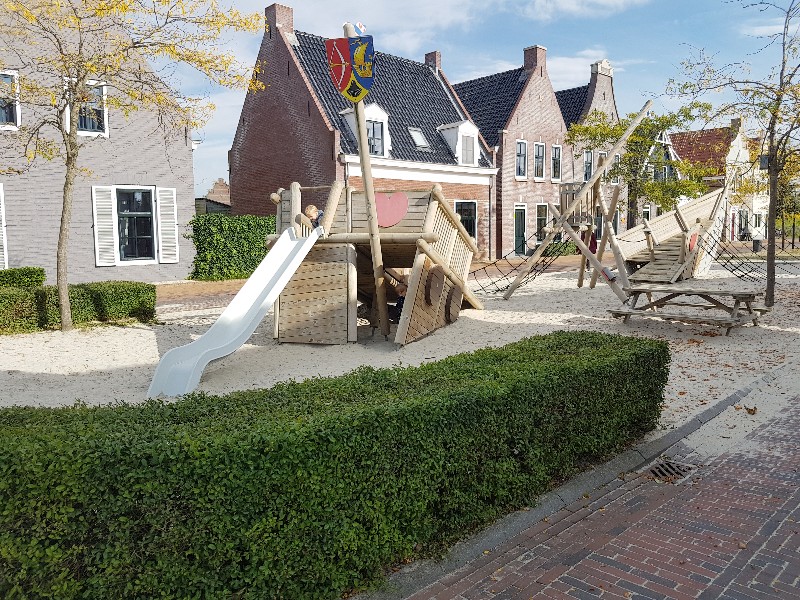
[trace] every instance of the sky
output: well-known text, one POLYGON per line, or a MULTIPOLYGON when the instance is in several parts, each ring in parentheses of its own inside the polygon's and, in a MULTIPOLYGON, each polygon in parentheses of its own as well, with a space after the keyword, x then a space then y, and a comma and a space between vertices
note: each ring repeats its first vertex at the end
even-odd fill
MULTIPOLYGON (((751 75, 765 77, 777 60, 774 48, 763 49, 766 40, 757 36, 776 32, 778 12, 765 13, 753 8, 746 8, 741 0, 403 0, 352 0, 344 3, 325 0, 286 0, 282 3, 294 8, 294 29, 326 37, 341 37, 343 22, 362 22, 373 39, 376 50, 423 62, 425 53, 438 49, 442 54, 442 67, 451 84, 522 66, 524 48, 534 45, 546 46, 549 75, 556 91, 587 84, 589 80, 591 63, 606 58, 613 66, 615 95, 619 114, 637 113, 648 99, 653 99, 656 113, 674 109, 681 103, 663 95, 668 79, 681 77, 681 63, 700 49, 713 54, 718 65, 736 62, 751 65, 751 75)), ((204 196, 218 177, 228 180, 227 158, 246 93, 201 85, 188 91, 207 95, 217 105, 213 118, 193 136, 202 143, 194 152, 195 196, 204 196)), ((241 35, 225 40, 240 62, 253 66, 261 40, 261 35, 241 35)), ((263 12, 268 3, 252 0, 237 0, 235 6, 241 12, 263 12)))

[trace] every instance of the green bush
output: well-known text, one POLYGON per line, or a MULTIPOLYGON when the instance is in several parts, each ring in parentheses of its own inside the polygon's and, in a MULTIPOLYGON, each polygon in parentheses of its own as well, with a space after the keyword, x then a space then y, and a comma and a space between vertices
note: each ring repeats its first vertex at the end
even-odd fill
MULTIPOLYGON (((77 324, 93 321, 117 321, 135 318, 143 322, 151 321, 155 316, 156 291, 154 284, 120 281, 108 281, 73 285, 69 285, 69 291, 73 322, 77 324)), ((36 288, 0 288, 0 333, 14 333, 61 327, 59 308, 58 292, 54 285, 36 288)))
POLYGON ((0 410, 0 594, 5 598, 339 598, 343 591, 375 584, 389 564, 451 542, 505 513, 530 504, 554 483, 619 450, 656 425, 668 372, 667 343, 586 332, 559 332, 412 368, 378 369, 363 367, 345 376, 280 384, 269 390, 248 391, 217 397, 195 394, 173 403, 149 401, 145 405, 63 409, 15 408, 0 410))
POLYGON ((44 268, 38 267, 19 267, 0 270, 0 287, 6 286, 13 287, 40 287, 44 285, 46 277, 44 268))
POLYGON ((252 274, 266 255, 266 236, 275 233, 275 216, 262 217, 249 215, 233 216, 218 213, 214 214, 195 215, 189 223, 192 232, 185 236, 193 241, 196 251, 190 279, 205 280, 222 280, 247 278, 252 274))

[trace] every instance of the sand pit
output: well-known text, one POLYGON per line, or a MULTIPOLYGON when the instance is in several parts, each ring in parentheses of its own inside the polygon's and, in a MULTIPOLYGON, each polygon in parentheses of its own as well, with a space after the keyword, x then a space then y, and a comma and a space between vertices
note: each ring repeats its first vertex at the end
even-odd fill
MULTIPOLYGON (((453 354, 488 346, 498 346, 528 336, 559 330, 590 330, 660 339, 668 342, 673 356, 660 429, 673 428, 771 369, 799 359, 791 353, 800 338, 800 278, 779 279, 774 310, 761 318, 760 326, 735 328, 728 337, 716 327, 637 319, 626 324, 606 312, 620 303, 607 286, 577 288, 575 272, 547 273, 516 292, 509 302, 495 296, 482 296, 487 310, 463 310, 459 321, 421 340, 401 348, 360 326, 359 342, 342 346, 278 345, 272 338, 272 316, 268 315, 247 344, 230 356, 210 364, 197 390, 215 394, 268 387, 279 381, 342 374, 364 364, 378 367, 415 365, 453 354)), ((165 351, 193 340, 212 324, 222 309, 165 314, 160 325, 106 326, 78 330, 68 333, 48 332, 0 337, 0 406, 22 405, 56 407, 81 401, 92 406, 117 402, 138 403, 144 400, 156 364, 165 351)), ((717 270, 701 285, 758 289, 757 284, 741 282, 717 270)))

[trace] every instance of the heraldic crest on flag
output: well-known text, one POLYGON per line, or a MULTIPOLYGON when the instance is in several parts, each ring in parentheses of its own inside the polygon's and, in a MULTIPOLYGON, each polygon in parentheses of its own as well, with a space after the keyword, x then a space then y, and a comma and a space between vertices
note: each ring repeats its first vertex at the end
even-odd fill
POLYGON ((334 84, 341 94, 354 103, 363 99, 369 91, 373 81, 374 63, 373 36, 358 36, 360 37, 330 39, 325 41, 329 71, 334 84))

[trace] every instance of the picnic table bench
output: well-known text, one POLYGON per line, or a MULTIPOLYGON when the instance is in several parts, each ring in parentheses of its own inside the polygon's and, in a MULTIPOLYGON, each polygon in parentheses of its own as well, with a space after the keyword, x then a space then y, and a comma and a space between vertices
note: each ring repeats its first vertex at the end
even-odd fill
POLYGON ((631 296, 622 307, 608 311, 615 317, 623 317, 626 324, 632 316, 652 317, 667 320, 716 325, 726 327, 727 336, 733 327, 742 326, 750 322, 757 327, 759 317, 770 309, 766 307, 754 305, 758 297, 764 294, 760 291, 740 291, 698 288, 674 285, 637 285, 623 288, 631 296), (694 312, 671 312, 670 307, 677 307, 694 310, 694 312), (637 305, 642 294, 646 295, 648 302, 641 306, 637 305), (709 314, 709 311, 717 311, 722 314, 709 314))

